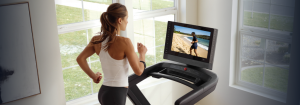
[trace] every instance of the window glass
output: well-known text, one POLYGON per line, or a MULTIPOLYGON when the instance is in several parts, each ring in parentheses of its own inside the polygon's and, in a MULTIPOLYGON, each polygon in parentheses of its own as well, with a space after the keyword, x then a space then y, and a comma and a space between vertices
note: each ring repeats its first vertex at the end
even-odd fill
POLYGON ((106 11, 108 6, 112 3, 112 0, 82 0, 84 1, 78 0, 57 0, 55 1, 56 5, 56 11, 57 21, 57 25, 60 25, 74 23, 86 21, 91 20, 100 19, 100 14, 101 16, 102 12, 106 11))
POLYGON ((269 65, 266 65, 265 70, 265 74, 264 78, 265 76, 264 86, 268 88, 269 88, 283 92, 287 93, 288 79, 288 71, 289 73, 288 69, 284 69, 282 68, 269 65))
POLYGON ((91 20, 100 19, 101 14, 106 11, 109 5, 112 4, 112 0, 83 0, 83 4, 85 11, 84 10, 85 14, 85 19, 86 21, 91 20))
POLYGON ((133 6, 134 12, 138 12, 151 10, 151 0, 132 0, 133 4, 133 6))
POLYGON ((264 57, 265 43, 266 45, 265 39, 260 38, 252 36, 243 35, 242 48, 242 58, 246 58, 255 60, 263 62, 264 61, 264 57))
POLYGON ((64 68, 78 65, 76 61, 77 56, 81 53, 87 44, 87 41, 86 30, 80 30, 82 31, 77 31, 63 34, 59 34, 59 40, 60 52, 61 56, 62 68, 64 68))
POLYGON ((165 46, 164 45, 162 46, 156 47, 156 54, 155 58, 156 56, 156 61, 157 63, 163 61, 165 61, 165 59, 163 59, 164 49, 165 46))
POLYGON ((271 0, 271 4, 276 5, 278 5, 290 7, 294 7, 295 5, 295 0, 271 0))
POLYGON ((268 40, 267 44, 266 55, 266 63, 274 65, 285 68, 289 68, 289 63, 291 54, 290 52, 291 48, 290 50, 290 44, 281 42, 280 41, 268 40))
POLYGON ((242 59, 241 68, 241 80, 247 82, 262 86, 267 88, 287 93, 288 74, 288 69, 280 68, 282 67, 277 67, 269 65, 265 65, 262 63, 246 59, 242 59))
POLYGON ((154 37, 154 22, 153 18, 147 18, 149 19, 145 19, 135 20, 134 23, 134 33, 137 34, 149 36, 154 37))
POLYGON ((261 85, 262 87, 263 81, 263 76, 264 64, 262 63, 247 59, 242 59, 240 71, 241 71, 240 74, 241 72, 240 77, 241 75, 240 79, 243 81, 251 83, 258 85, 261 85))
POLYGON ((155 22, 155 44, 156 48, 155 49, 156 53, 155 57, 156 55, 156 63, 166 60, 164 59, 163 58, 165 41, 166 36, 167 26, 168 21, 172 21, 176 20, 174 18, 174 14, 170 14, 170 15, 161 16, 157 17, 154 18, 155 22))
POLYGON ((146 54, 146 62, 147 66, 150 66, 158 62, 160 62, 164 60, 163 58, 163 54, 165 42, 166 33, 167 29, 167 22, 170 21, 174 21, 174 14, 170 14, 172 15, 167 15, 151 18, 135 20, 134 23, 134 46, 138 42, 144 43, 148 50, 146 54))
MULTIPOLYGON (((85 72, 81 69, 76 60, 79 54, 83 51, 87 44, 96 33, 100 31, 100 27, 96 27, 90 29, 61 34, 59 34, 59 43, 60 47, 61 59, 63 70, 63 74, 65 90, 66 101, 68 101, 98 92, 103 81, 102 79, 99 84, 95 84, 85 72)), ((87 59, 87 61, 92 71, 97 72, 103 73, 99 57, 95 52, 94 54, 87 59)))
POLYGON ((82 31, 77 31, 63 34, 59 34, 59 43, 60 47, 61 59, 63 71, 63 76, 65 89, 65 93, 66 101, 69 101, 86 95, 91 94, 91 83, 90 79, 78 65, 76 61, 77 56, 81 53, 87 44, 87 41, 86 30, 80 30, 82 31))
POLYGON ((135 20, 134 23, 134 36, 135 40, 134 38, 135 43, 132 45, 136 46, 136 43, 139 42, 145 44, 148 49, 154 47, 154 36, 155 38, 154 34, 155 30, 154 29, 154 22, 153 18, 147 18, 149 19, 145 19, 135 20))
POLYGON ((271 8, 271 14, 270 19, 271 17, 270 24, 270 29, 272 29, 276 30, 292 32, 293 28, 293 24, 294 8, 284 6, 272 5, 271 8))
POLYGON ((147 18, 149 19, 145 19, 135 20, 134 23, 134 41, 135 41, 133 45, 134 45, 135 47, 138 42, 144 44, 147 48, 148 52, 147 50, 146 56, 145 58, 147 67, 152 65, 155 64, 155 44, 154 27, 154 22, 153 18, 147 18))
POLYGON ((243 19, 243 25, 248 26, 264 28, 268 28, 269 24, 269 16, 270 4, 266 3, 258 2, 248 1, 244 1, 243 19))
POLYGON ((262 29, 271 29, 266 31, 281 32, 285 32, 285 34, 288 32, 292 32, 293 26, 294 8, 294 4, 295 0, 244 0, 243 5, 243 25, 249 27, 254 27, 262 29))
POLYGON ((86 75, 82 69, 78 66, 77 66, 75 67, 74 67, 63 70, 63 75, 64 83, 65 95, 66 101, 69 101, 78 98, 88 95, 92 93, 91 88, 91 80, 88 75, 86 75))
POLYGON ((174 7, 174 0, 152 0, 151 4, 152 2, 152 10, 161 9, 165 8, 174 7))
POLYGON ((242 53, 240 69, 241 76, 240 80, 263 86, 269 88, 284 92, 286 92, 288 73, 289 63, 291 54, 290 51, 290 44, 281 42, 252 36, 243 35, 242 53))
POLYGON ((174 16, 174 14, 169 14, 171 15, 167 15, 156 17, 154 18, 155 22, 155 46, 165 45, 166 35, 168 21, 175 21, 174 16))
POLYGON ((133 12, 140 12, 152 10, 162 9, 165 8, 174 7, 174 0, 132 0, 133 4, 133 10, 134 8, 133 12))
MULTIPOLYGON (((254 2, 269 3, 271 2, 271 0, 247 0, 247 1, 254 1, 254 2)), ((272 1, 274 1, 272 0, 272 1)))
POLYGON ((147 52, 145 58, 146 62, 146 66, 148 67, 156 63, 155 59, 156 61, 155 54, 155 48, 147 48, 148 51, 147 52))
POLYGON ((78 5, 75 7, 69 5, 65 5, 70 3, 73 2, 81 3, 81 1, 73 0, 68 1, 58 0, 60 1, 55 1, 56 5, 56 11, 57 25, 69 24, 72 23, 81 22, 83 21, 82 10, 82 6, 80 5, 78 5))
POLYGON ((109 5, 112 4, 112 0, 84 0, 82 1, 94 3, 101 4, 109 5))

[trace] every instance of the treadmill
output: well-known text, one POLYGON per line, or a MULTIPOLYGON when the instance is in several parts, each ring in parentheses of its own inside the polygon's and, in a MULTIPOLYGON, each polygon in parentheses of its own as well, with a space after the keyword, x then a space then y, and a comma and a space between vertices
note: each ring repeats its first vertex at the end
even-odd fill
MULTIPOLYGON (((157 63, 146 68, 141 76, 138 76, 134 74, 130 75, 128 79, 129 80, 128 97, 134 105, 150 105, 150 104, 139 88, 137 86, 138 83, 149 77, 160 78, 164 78, 178 82, 189 87, 193 89, 193 90, 185 94, 175 101, 174 105, 193 105, 209 94, 215 90, 218 80, 218 78, 216 74, 210 71, 212 69, 215 47, 217 33, 217 29, 207 27, 199 26, 188 24, 169 21, 168 24, 164 54, 164 59, 168 60, 157 63), (187 54, 183 52, 179 52, 173 49, 172 42, 173 37, 178 37, 175 35, 181 35, 188 34, 183 32, 184 30, 195 31, 193 32, 202 34, 197 36, 199 37, 208 39, 207 53, 207 57, 200 57, 192 55, 187 54), (182 33, 178 33, 179 30, 182 33)), ((197 40, 202 40, 201 38, 197 40)), ((183 41, 184 39, 182 36, 183 41)))

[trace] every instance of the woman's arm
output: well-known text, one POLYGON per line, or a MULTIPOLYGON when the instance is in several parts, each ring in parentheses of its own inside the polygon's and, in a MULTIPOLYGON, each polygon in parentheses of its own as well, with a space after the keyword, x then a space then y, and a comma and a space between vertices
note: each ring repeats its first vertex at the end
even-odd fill
POLYGON ((90 42, 95 38, 93 37, 92 39, 82 52, 80 53, 76 60, 77 60, 77 62, 81 68, 89 77, 93 79, 95 83, 99 83, 99 82, 101 79, 103 77, 99 76, 102 74, 100 73, 95 74, 89 67, 87 62, 86 59, 91 56, 91 55, 95 53, 94 45, 90 42), (100 80, 98 80, 99 78, 100 80))
POLYGON ((144 69, 144 64, 141 62, 139 61, 144 61, 145 63, 145 54, 147 51, 146 47, 141 44, 140 43, 140 47, 143 47, 143 52, 142 50, 139 54, 139 59, 138 57, 134 50, 134 48, 130 39, 129 38, 125 38, 125 43, 128 45, 126 45, 127 47, 125 51, 125 55, 126 55, 130 64, 130 65, 135 73, 135 74, 139 76, 142 75, 143 72, 145 68, 144 69))

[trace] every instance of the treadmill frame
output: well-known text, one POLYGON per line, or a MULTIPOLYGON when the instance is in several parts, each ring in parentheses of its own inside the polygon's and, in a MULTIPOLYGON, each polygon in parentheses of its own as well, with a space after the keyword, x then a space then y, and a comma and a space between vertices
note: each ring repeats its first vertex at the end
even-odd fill
POLYGON ((166 78, 180 83, 192 88, 193 90, 187 93, 175 101, 175 105, 193 105, 213 91, 215 90, 218 80, 218 78, 216 74, 210 71, 203 68, 198 67, 185 64, 177 62, 167 60, 153 65, 146 68, 141 76, 138 76, 134 74, 130 75, 128 79, 129 81, 129 85, 128 92, 127 94, 129 98, 134 105, 150 105, 150 104, 139 88, 138 88, 136 84, 137 84, 150 76, 154 77, 155 78, 166 78), (186 81, 186 78, 180 78, 185 76, 185 77, 193 75, 188 71, 191 71, 198 75, 198 80, 196 77, 195 81, 191 81, 191 82, 195 82, 194 84, 186 81), (179 73, 175 76, 170 74, 163 70, 169 70, 179 72, 185 72, 181 77, 179 73), (187 70, 182 70, 182 68, 185 68, 186 66, 187 70))

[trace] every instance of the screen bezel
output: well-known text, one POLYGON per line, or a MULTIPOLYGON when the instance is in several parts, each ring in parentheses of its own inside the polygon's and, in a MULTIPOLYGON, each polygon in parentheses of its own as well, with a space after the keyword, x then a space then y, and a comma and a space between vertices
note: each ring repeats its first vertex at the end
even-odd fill
POLYGON ((183 61, 181 60, 178 60, 179 62, 186 63, 186 61, 186 60, 190 59, 191 60, 194 62, 196 61, 197 63, 192 63, 191 65, 200 67, 200 66, 202 67, 207 65, 208 66, 203 68, 207 68, 211 69, 212 68, 212 64, 214 55, 215 42, 216 42, 217 29, 206 27, 193 25, 189 24, 181 23, 176 22, 168 21, 168 26, 166 36, 165 48, 164 53, 164 57, 165 59, 169 59, 167 55, 172 55, 173 59, 171 60, 174 60, 174 57, 188 58, 183 61), (174 27, 175 25, 184 27, 196 29, 210 32, 210 40, 208 49, 208 53, 207 58, 198 57, 187 54, 177 52, 173 51, 171 51, 172 41, 173 37, 174 27), (201 63, 206 64, 201 66, 200 62, 201 63), (198 65, 197 65, 198 62, 200 64, 198 65))

